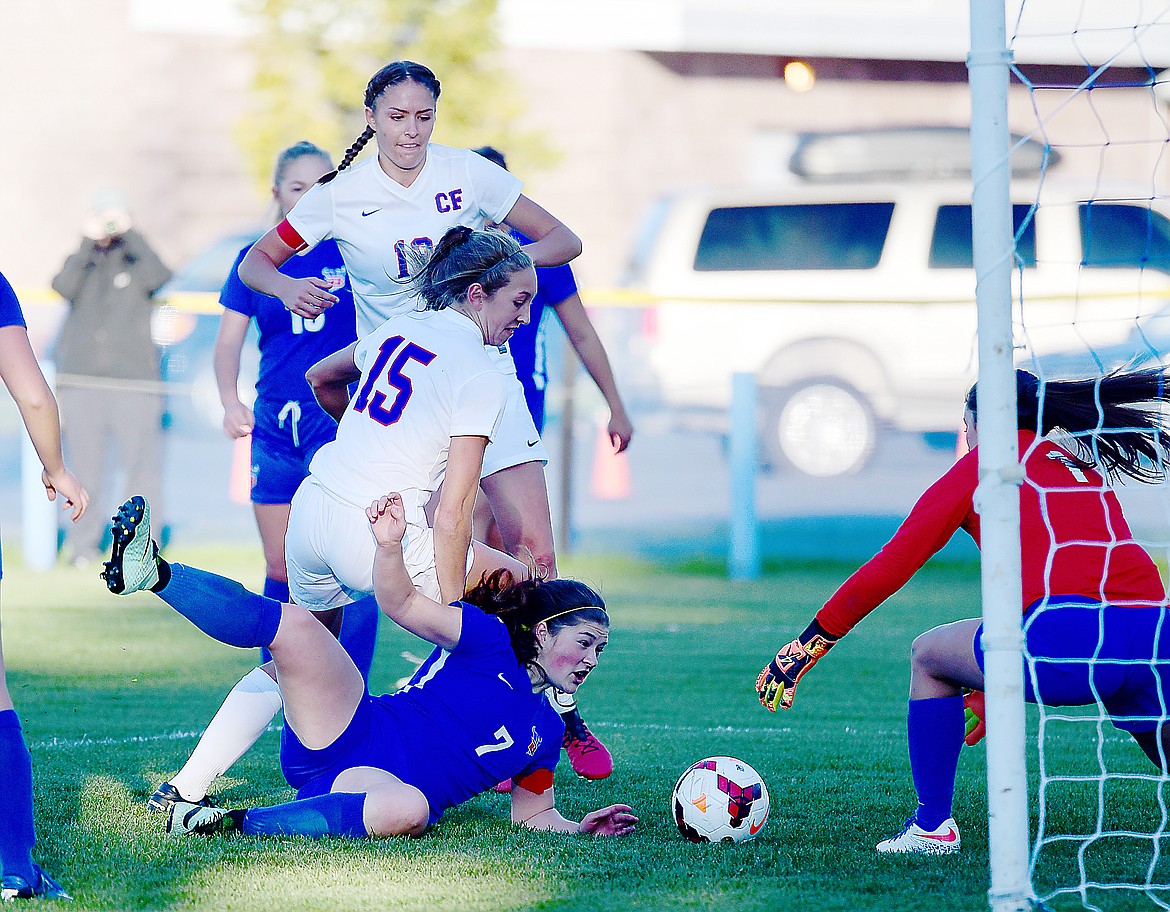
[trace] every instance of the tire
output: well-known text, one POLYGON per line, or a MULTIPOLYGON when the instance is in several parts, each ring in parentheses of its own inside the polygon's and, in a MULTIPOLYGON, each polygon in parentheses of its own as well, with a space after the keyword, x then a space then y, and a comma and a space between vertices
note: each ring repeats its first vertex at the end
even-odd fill
POLYGON ((858 472, 869 462, 876 444, 878 428, 874 413, 865 397, 854 388, 840 381, 830 378, 810 380, 777 392, 766 415, 764 433, 765 451, 774 464, 785 464, 806 475, 817 477, 833 477, 858 472))

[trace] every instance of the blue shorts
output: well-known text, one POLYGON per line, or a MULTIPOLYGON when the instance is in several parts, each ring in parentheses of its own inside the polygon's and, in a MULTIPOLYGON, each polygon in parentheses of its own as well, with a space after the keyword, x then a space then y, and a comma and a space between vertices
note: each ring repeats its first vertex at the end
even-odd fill
POLYGON ((251 437, 251 501, 256 504, 289 504, 294 493, 308 473, 309 463, 319 448, 336 437, 337 424, 314 402, 304 402, 257 399, 253 408, 255 423, 251 437))
MULTIPOLYGON (((282 771, 290 786, 296 789, 298 800, 329 793, 337 777, 346 770, 358 766, 367 766, 385 770, 408 784, 415 784, 411 761, 402 738, 403 726, 383 701, 376 700, 367 693, 362 699, 349 724, 333 743, 317 751, 304 746, 286 722, 282 730, 280 755, 282 771)), ((434 824, 442 814, 435 809, 435 804, 423 790, 430 809, 429 826, 434 824)))
MULTIPOLYGON (((1059 597, 1041 609, 1031 605, 1023 620, 1026 644, 1024 685, 1026 701, 1052 706, 1103 705, 1114 726, 1128 732, 1151 732, 1170 717, 1170 611, 1159 607, 1120 607, 1105 605, 1083 597, 1059 597)), ((981 624, 974 637, 973 652, 981 670, 984 665, 981 624)))

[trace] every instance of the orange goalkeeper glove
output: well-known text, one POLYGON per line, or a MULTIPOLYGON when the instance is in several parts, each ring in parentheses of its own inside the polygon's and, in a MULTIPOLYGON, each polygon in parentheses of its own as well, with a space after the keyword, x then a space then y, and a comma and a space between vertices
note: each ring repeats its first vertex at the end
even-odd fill
POLYGON ((796 686, 802 676, 836 643, 838 638, 832 636, 814 619, 800 636, 782 648, 773 660, 760 673, 756 682, 756 688, 761 704, 773 713, 779 707, 789 709, 793 704, 796 686))
POLYGON ((965 734, 964 743, 968 746, 973 746, 983 739, 986 733, 986 726, 985 693, 980 690, 969 690, 964 692, 965 734))

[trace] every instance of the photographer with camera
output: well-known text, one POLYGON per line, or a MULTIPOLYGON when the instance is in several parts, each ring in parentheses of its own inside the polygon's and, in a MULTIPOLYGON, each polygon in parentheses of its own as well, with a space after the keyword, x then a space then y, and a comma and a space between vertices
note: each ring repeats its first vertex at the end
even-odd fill
POLYGON ((78 250, 69 257, 51 285, 70 305, 56 345, 57 388, 66 450, 79 475, 88 480, 95 507, 71 529, 73 563, 83 565, 97 558, 105 531, 103 519, 131 490, 148 492, 153 505, 161 503, 161 424, 164 404, 158 351, 151 338, 152 298, 172 273, 134 227, 128 206, 120 192, 109 190, 99 193, 83 226, 84 236, 78 250), (124 469, 126 490, 110 491, 102 476, 109 456, 114 474, 124 469))

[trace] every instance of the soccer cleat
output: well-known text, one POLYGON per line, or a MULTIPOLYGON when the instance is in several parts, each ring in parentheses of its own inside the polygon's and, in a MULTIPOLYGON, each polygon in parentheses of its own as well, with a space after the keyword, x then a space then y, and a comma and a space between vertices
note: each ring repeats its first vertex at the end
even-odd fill
POLYGON ((0 900, 6 902, 22 899, 42 898, 72 901, 72 896, 67 893, 61 885, 34 863, 33 870, 39 882, 35 888, 23 877, 16 875, 5 875, 0 883, 0 900))
POLYGON ((948 818, 934 830, 926 830, 916 824, 913 818, 906 822, 904 829, 897 835, 881 842, 876 847, 877 852, 885 854, 952 854, 960 851, 961 840, 957 825, 953 818, 948 818))
POLYGON ((493 791, 503 794, 507 794, 511 792, 513 787, 512 779, 509 778, 502 781, 493 786, 493 791))
POLYGON ((100 575, 113 594, 124 594, 150 588, 159 582, 158 547, 150 536, 150 506, 144 498, 136 495, 122 505, 113 518, 111 559, 104 564, 105 569, 100 575))
POLYGON ((148 809, 155 812, 166 812, 175 804, 181 802, 207 807, 215 807, 214 799, 206 795, 197 801, 188 801, 181 794, 169 781, 164 781, 155 791, 147 801, 148 809))
POLYGON ((170 806, 165 831, 170 835, 184 836, 192 834, 209 835, 241 829, 239 821, 243 812, 230 812, 223 808, 188 802, 179 800, 170 806))
POLYGON ((596 780, 606 778, 613 772, 613 761, 609 751, 588 728, 576 707, 560 714, 566 725, 562 746, 568 753, 573 770, 582 778, 596 780))

